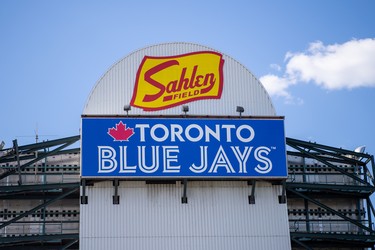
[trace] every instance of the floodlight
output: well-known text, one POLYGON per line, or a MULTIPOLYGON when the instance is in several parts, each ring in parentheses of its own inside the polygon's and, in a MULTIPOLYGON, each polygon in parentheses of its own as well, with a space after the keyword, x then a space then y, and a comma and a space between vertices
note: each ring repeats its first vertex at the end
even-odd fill
MULTIPOLYGON (((354 152, 357 153, 361 154, 364 153, 366 146, 360 146, 356 148, 355 148, 354 152)), ((346 155, 346 157, 351 158, 358 160, 361 160, 362 158, 354 154, 352 155, 346 155)))
POLYGON ((189 106, 185 105, 183 105, 182 107, 182 111, 185 113, 185 117, 186 115, 189 110, 189 106))
POLYGON ((364 153, 366 146, 361 146, 357 147, 354 151, 354 152, 359 153, 364 153))
POLYGON ((244 112, 244 108, 241 106, 237 106, 236 108, 236 112, 238 112, 241 118, 241 114, 244 112))
POLYGON ((124 105, 124 112, 125 110, 128 117, 128 113, 131 109, 131 106, 128 104, 126 105, 124 105))

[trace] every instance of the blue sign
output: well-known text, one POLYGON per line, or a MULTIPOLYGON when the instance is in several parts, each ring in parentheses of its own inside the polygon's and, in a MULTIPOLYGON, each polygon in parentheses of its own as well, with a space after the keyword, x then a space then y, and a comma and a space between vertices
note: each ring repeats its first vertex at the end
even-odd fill
POLYGON ((266 179, 277 178, 287 178, 286 155, 284 127, 283 119, 243 119, 159 118, 113 118, 83 117, 82 122, 82 141, 81 154, 82 160, 81 177, 104 178, 204 178, 246 178, 262 178, 266 179))

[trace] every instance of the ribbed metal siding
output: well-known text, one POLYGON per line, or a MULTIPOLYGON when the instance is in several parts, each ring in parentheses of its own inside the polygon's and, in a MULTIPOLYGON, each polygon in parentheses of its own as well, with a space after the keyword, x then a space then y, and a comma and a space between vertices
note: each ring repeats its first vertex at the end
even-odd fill
MULTIPOLYGON (((137 51, 124 58, 110 68, 96 84, 94 88, 91 92, 83 111, 83 115, 124 115, 123 108, 125 104, 129 104, 133 93, 137 70, 144 56, 167 56, 183 54, 195 51, 216 51, 212 49, 201 45, 186 43, 168 43, 148 47, 137 51)), ((190 109, 189 115, 237 115, 236 110, 236 106, 242 106, 246 109, 243 115, 261 115, 270 116, 275 115, 275 111, 269 96, 260 82, 242 65, 227 55, 223 55, 224 63, 224 82, 222 96, 220 100, 205 100, 195 101, 188 103, 190 109)), ((181 107, 176 107, 160 111, 146 112, 140 109, 132 107, 130 114, 142 115, 177 115, 182 113, 181 107)))
POLYGON ((281 192, 280 187, 266 183, 258 182, 255 190, 256 204, 251 205, 247 203, 251 188, 243 181, 221 182, 213 182, 197 181, 188 183, 188 204, 182 204, 181 199, 183 188, 182 184, 170 185, 148 185, 144 182, 126 181, 120 183, 119 193, 120 197, 120 205, 112 205, 113 186, 111 182, 96 183, 94 187, 87 187, 88 204, 80 206, 80 249, 211 249, 265 249, 269 250, 290 249, 290 243, 287 212, 286 204, 279 204, 277 198, 281 192))

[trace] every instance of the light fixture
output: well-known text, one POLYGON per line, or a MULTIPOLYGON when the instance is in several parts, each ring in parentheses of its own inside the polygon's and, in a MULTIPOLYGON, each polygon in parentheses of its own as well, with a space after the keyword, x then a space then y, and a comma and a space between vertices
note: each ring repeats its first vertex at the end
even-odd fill
POLYGON ((237 106, 236 108, 236 112, 238 112, 241 118, 242 113, 244 112, 244 108, 241 106, 237 106))
POLYGON ((364 153, 366 146, 361 146, 357 147, 354 151, 354 152, 359 153, 364 153))
POLYGON ((0 146, 0 150, 2 150, 4 148, 5 144, 5 142, 3 141, 1 141, 0 146))
MULTIPOLYGON (((365 152, 366 146, 362 145, 364 146, 361 146, 357 147, 354 151, 355 153, 359 153, 361 154, 365 152)), ((362 160, 362 157, 355 156, 352 158, 355 158, 357 160, 362 160)))
POLYGON ((131 106, 128 104, 126 105, 124 105, 124 112, 125 110, 128 117, 128 113, 131 109, 131 106))
POLYGON ((182 107, 182 111, 185 113, 185 117, 186 115, 189 110, 189 106, 185 105, 183 105, 182 107))

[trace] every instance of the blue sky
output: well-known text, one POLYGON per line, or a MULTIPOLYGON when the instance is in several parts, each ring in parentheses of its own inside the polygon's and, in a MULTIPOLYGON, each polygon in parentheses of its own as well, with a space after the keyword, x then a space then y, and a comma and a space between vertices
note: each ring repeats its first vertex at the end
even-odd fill
POLYGON ((211 47, 232 57, 244 65, 265 84, 270 93, 278 114, 285 116, 287 136, 343 148, 352 149, 365 144, 367 153, 375 154, 374 110, 375 96, 375 1, 300 1, 296 0, 276 1, 125 1, 36 1, 1 0, 0 5, 0 94, 1 108, 0 141, 5 141, 7 147, 11 147, 13 138, 21 145, 35 142, 35 134, 37 130, 41 141, 79 134, 80 118, 87 97, 97 81, 114 63, 135 50, 158 43, 179 41, 197 43, 211 47))

